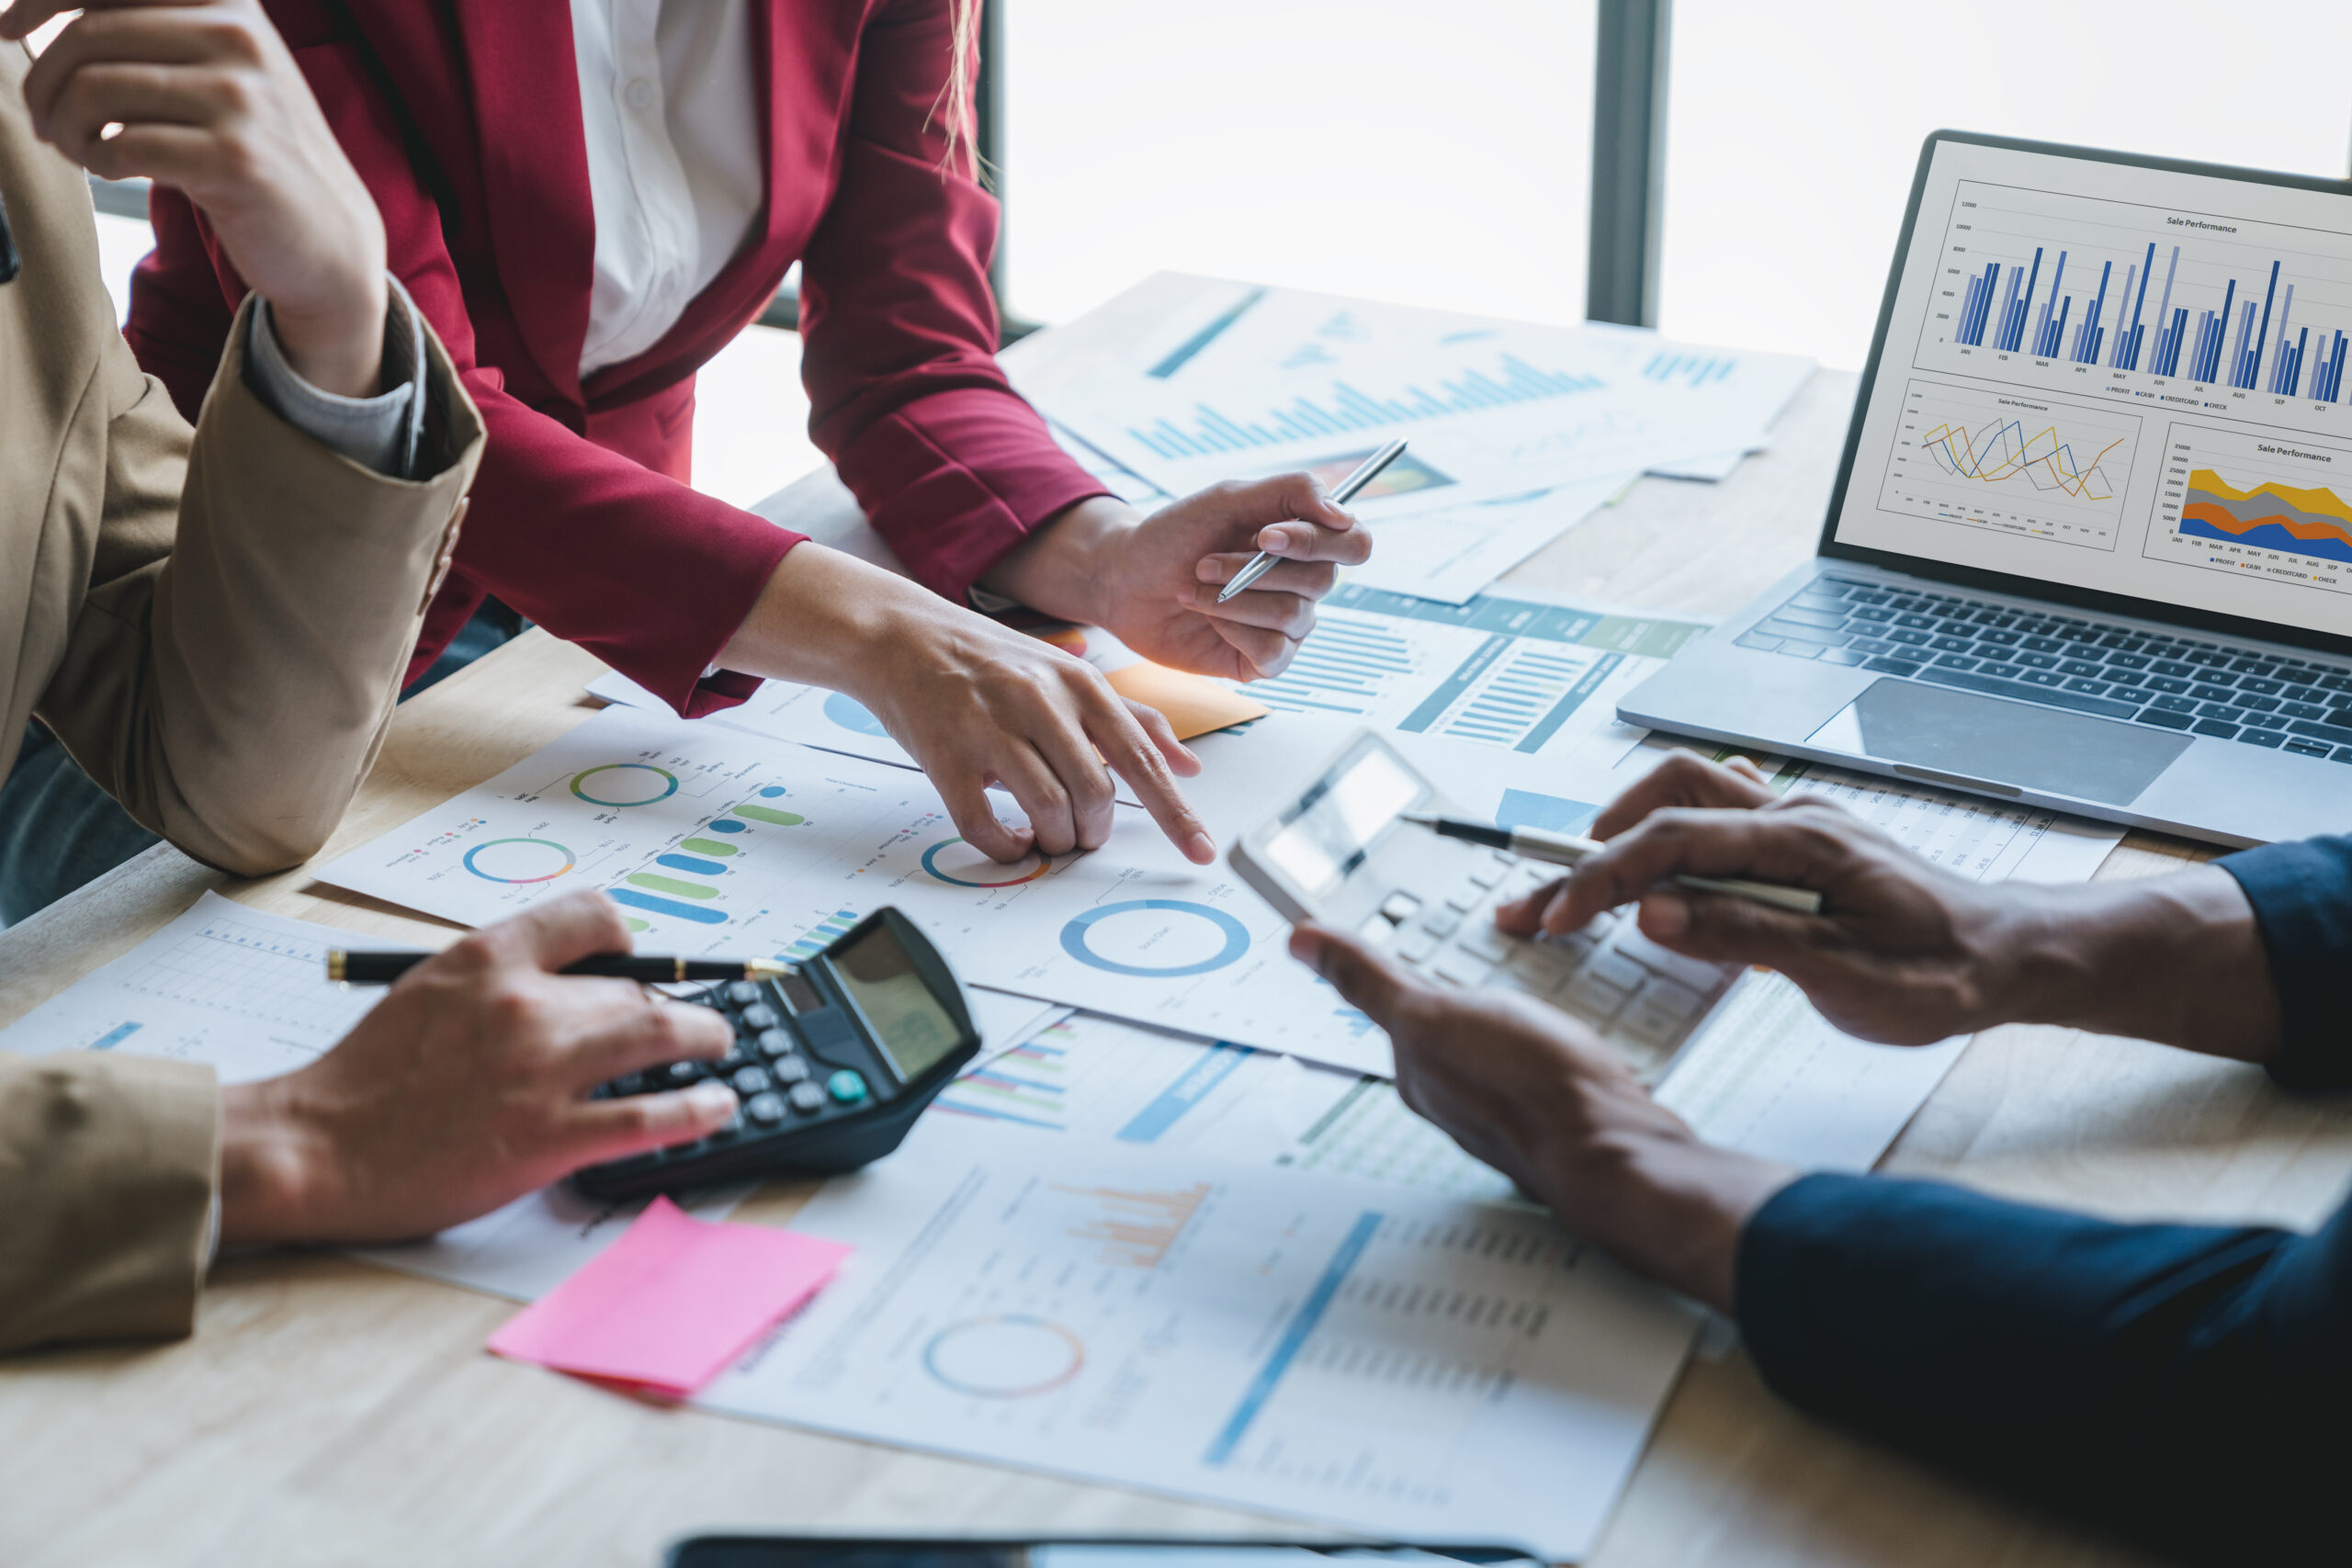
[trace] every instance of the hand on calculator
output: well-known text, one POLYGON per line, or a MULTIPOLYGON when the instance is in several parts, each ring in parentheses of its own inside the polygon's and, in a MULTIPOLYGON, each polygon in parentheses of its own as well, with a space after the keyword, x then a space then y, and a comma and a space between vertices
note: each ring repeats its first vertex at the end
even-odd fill
POLYGON ((1627 903, 1638 903, 1638 931, 1651 942, 1696 961, 1768 966, 1786 974, 1831 1021, 1849 1033, 1886 1043, 1923 1045, 2014 1016, 2020 968, 2031 960, 2033 922, 2049 908, 2050 888, 2022 901, 2010 886, 1976 884, 1933 866, 1877 829, 1823 799, 1777 796, 1746 758, 1724 766, 1677 751, 1612 804, 1594 824, 1608 848, 1529 896, 1498 910, 1497 922, 1505 931, 1556 937, 1627 903), (1769 880, 1818 890, 1825 897, 1820 915, 1801 915, 1741 899, 1689 893, 1664 884, 1679 873, 1769 880))
POLYGON ((720 1057, 729 1047, 729 1030, 709 1010, 662 1002, 632 981, 560 976, 551 971, 583 956, 628 950, 630 937, 616 908, 600 892, 571 895, 468 936, 408 973, 341 1043, 315 1063, 278 1078, 227 1087, 221 1093, 220 1237, 223 1243, 401 1241, 479 1216, 587 1164, 705 1136, 735 1118, 735 1097, 723 1087, 701 1085, 625 1100, 590 1099, 602 1081, 662 1062, 720 1057))

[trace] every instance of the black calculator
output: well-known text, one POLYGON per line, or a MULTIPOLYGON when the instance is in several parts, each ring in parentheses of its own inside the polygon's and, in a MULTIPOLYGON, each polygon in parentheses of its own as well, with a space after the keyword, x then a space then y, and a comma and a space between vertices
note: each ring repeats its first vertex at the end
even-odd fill
POLYGON ((727 1083, 738 1099, 735 1122, 706 1138, 582 1168, 570 1179, 579 1191, 597 1200, 627 1199, 774 1173, 833 1173, 856 1168, 896 1149, 917 1114, 973 1059, 981 1043, 956 976, 922 932, 894 908, 875 912, 780 979, 725 982, 691 999, 719 1010, 735 1027, 735 1046, 724 1060, 674 1062, 599 1086, 596 1097, 611 1098, 675 1089, 709 1078, 727 1083))

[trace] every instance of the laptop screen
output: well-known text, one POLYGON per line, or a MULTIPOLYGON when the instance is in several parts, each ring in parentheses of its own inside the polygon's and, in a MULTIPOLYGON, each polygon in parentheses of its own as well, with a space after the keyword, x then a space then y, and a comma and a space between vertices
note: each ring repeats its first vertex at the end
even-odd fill
POLYGON ((1945 139, 1932 138, 1828 536, 1836 545, 2055 585, 2119 609, 2185 610, 2340 637, 2352 634, 2352 194, 2299 184, 1945 139))

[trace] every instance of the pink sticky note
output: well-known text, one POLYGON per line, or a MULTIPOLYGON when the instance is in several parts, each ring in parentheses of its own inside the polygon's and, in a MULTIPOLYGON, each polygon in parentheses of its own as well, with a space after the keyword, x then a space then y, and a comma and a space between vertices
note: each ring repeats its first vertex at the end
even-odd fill
POLYGON ((508 1321, 488 1342, 493 1353, 585 1376, 637 1383, 676 1397, 691 1393, 722 1371, 768 1328, 796 1309, 829 1280, 851 1247, 763 1225, 700 1222, 658 1197, 618 1240, 552 1292, 508 1321))

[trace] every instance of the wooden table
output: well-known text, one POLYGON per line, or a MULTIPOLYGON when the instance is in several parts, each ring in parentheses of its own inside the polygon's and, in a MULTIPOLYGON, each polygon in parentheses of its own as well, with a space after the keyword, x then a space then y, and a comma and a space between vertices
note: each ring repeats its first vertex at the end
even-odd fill
MULTIPOLYGON (((678 1534, 725 1525, 801 1529, 1317 1533, 1295 1523, 647 1404, 489 1357, 481 1347, 512 1305, 321 1254, 283 1253, 223 1261, 214 1271, 194 1337, 174 1345, 56 1350, 0 1362, 0 1558, 11 1565, 548 1562, 645 1566, 678 1534)), ((2352 1168, 2352 1115, 2342 1102, 2290 1101, 2255 1069, 2063 1030, 2016 1028, 1982 1036, 1899 1141, 1884 1168, 2124 1216, 2251 1217, 2308 1224, 2326 1212, 2352 1168)), ((1690 1365, 1592 1562, 1602 1564, 2086 1564, 2138 1559, 1810 1420, 1772 1398, 1742 1352, 1690 1365)), ((1804 557, 1816 537, 1856 379, 1822 373, 1782 416, 1774 446, 1717 486, 1645 480, 1624 502, 1580 525, 1507 581, 1662 610, 1725 615, 1804 557)), ((602 668, 590 656, 535 631, 401 708, 381 758, 326 855, 369 840, 542 747, 593 711, 580 686, 602 668)), ((0 1024, 146 937, 209 886, 263 909, 427 942, 448 928, 289 874, 240 884, 159 847, 0 938, 0 1024)), ((1077 364, 1123 329, 1115 312, 1022 345, 1033 374, 1077 364)), ((829 475, 798 484, 763 510, 826 533, 855 521, 829 475)), ((2134 834, 2101 874, 2143 875, 2199 853, 2195 847, 2134 834)), ((776 1188, 753 1200, 746 1217, 781 1220, 806 1192, 776 1188)))

